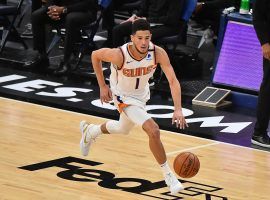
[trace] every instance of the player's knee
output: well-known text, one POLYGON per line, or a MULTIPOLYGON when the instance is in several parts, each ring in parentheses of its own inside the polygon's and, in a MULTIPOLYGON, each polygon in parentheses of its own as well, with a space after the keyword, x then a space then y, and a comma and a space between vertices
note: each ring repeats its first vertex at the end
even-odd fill
POLYGON ((158 125, 153 126, 150 130, 149 129, 148 135, 150 139, 156 140, 160 140, 160 131, 158 125))
POLYGON ((130 132, 130 130, 120 130, 121 132, 120 133, 124 135, 128 135, 130 132))
POLYGON ((133 126, 128 125, 121 123, 120 122, 111 120, 106 123, 106 128, 109 133, 114 134, 125 134, 125 135, 129 134, 130 131, 133 126))
POLYGON ((148 134, 150 140, 151 139, 160 140, 160 130, 158 125, 154 120, 150 118, 150 119, 145 122, 142 127, 147 134, 148 134))
POLYGON ((131 131, 127 131, 122 133, 124 135, 128 135, 130 132, 131 131))
POLYGON ((120 134, 128 135, 130 132, 131 128, 127 126, 119 126, 118 129, 120 134))

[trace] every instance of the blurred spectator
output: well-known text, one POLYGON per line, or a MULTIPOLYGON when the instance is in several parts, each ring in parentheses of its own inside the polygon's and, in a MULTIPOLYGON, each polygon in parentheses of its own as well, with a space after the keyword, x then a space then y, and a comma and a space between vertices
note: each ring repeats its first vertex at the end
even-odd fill
POLYGON ((152 39, 153 42, 156 42, 158 38, 178 34, 180 30, 180 26, 182 22, 181 18, 182 8, 183 10, 184 0, 142 0, 141 6, 139 11, 124 22, 114 27, 113 32, 113 47, 117 47, 124 44, 125 37, 131 35, 131 29, 133 21, 140 18, 146 18, 151 25, 152 39))
MULTIPOLYGON (((4 4, 3 5, 7 4, 7 0, 0 0, 0 4, 4 4)), ((2 26, 2 17, 0 15, 0 26, 2 26)), ((3 33, 0 34, 1 36, 2 34, 3 33)))
POLYGON ((45 25, 48 24, 59 27, 63 25, 65 27, 66 31, 64 47, 64 59, 60 62, 59 67, 55 72, 56 75, 60 75, 69 73, 71 69, 70 60, 74 44, 76 40, 80 34, 81 27, 90 23, 96 19, 98 5, 96 0, 83 0, 79 1, 75 0, 50 0, 45 6, 36 10, 32 14, 32 24, 34 48, 39 53, 35 61, 34 65, 38 67, 37 71, 44 71, 49 65, 49 60, 46 53, 45 36, 46 36, 45 29, 45 25))
POLYGON ((269 136, 267 132, 270 116, 270 103, 269 105, 270 99, 270 11, 269 13, 270 5, 270 0, 256 0, 254 5, 253 18, 253 23, 259 40, 262 48, 263 60, 263 79, 261 84, 258 98, 257 113, 257 120, 254 128, 254 132, 251 140, 252 144, 258 145, 262 147, 270 148, 270 140, 269 136))
POLYGON ((47 0, 32 0, 32 8, 31 6, 32 10, 32 13, 36 10, 40 8, 41 8, 42 4, 43 3, 47 3, 47 0))
POLYGON ((139 0, 112 0, 111 4, 109 6, 104 13, 103 18, 102 24, 103 28, 107 30, 108 33, 107 40, 104 45, 108 47, 112 47, 112 32, 113 28, 115 25, 115 21, 114 12, 119 9, 124 5, 130 3, 136 2, 138 1, 139 3, 139 0))
MULTIPOLYGON (((31 13, 32 13, 36 10, 40 8, 41 8, 42 4, 42 3, 46 3, 46 1, 44 0, 28 0, 28 3, 31 4, 31 13)), ((32 24, 30 22, 25 25, 25 30, 22 32, 21 37, 24 38, 33 38, 32 28, 32 24)))
POLYGON ((220 18, 222 11, 226 8, 234 6, 234 7, 239 8, 240 2, 240 0, 204 0, 198 2, 194 12, 194 14, 193 18, 197 23, 208 26, 211 26, 211 28, 214 32, 216 36, 218 33, 220 18))

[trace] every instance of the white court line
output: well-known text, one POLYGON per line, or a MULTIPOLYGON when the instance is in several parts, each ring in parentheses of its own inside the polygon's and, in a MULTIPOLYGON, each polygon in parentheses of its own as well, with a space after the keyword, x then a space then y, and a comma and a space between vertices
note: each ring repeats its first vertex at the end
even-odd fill
POLYGON ((190 151, 197 149, 204 148, 206 147, 216 145, 221 143, 219 142, 213 142, 215 143, 205 144, 207 145, 202 145, 194 147, 184 149, 180 150, 167 153, 165 154, 168 156, 169 156, 183 152, 190 151))
POLYGON ((55 110, 69 113, 83 116, 90 117, 88 116, 93 117, 101 119, 108 120, 108 118, 96 116, 89 113, 90 114, 84 113, 83 113, 67 110, 59 108, 53 107, 48 106, 39 104, 38 103, 34 103, 21 100, 13 99, 4 97, 0 97, 0 99, 8 100, 18 102, 25 104, 29 104, 34 106, 39 107, 55 110))
MULTIPOLYGON (((12 99, 10 98, 0 97, 0 99, 3 99, 18 102, 22 103, 27 104, 33 105, 38 107, 49 108, 49 109, 61 111, 78 115, 84 116, 88 117, 87 116, 95 117, 96 118, 108 120, 108 118, 107 118, 96 116, 89 114, 81 113, 67 110, 59 108, 56 108, 48 106, 38 104, 24 101, 20 100, 12 99)), ((270 154, 270 152, 265 150, 257 149, 251 147, 247 147, 234 144, 232 144, 224 142, 220 142, 218 143, 223 144, 236 147, 245 149, 249 150, 262 152, 265 153, 270 154)), ((176 132, 169 131, 167 130, 163 130, 171 134, 177 135, 178 136, 182 136, 194 138, 201 140, 207 141, 211 141, 212 142, 216 140, 210 140, 212 139, 203 138, 199 137, 185 134, 176 132)))

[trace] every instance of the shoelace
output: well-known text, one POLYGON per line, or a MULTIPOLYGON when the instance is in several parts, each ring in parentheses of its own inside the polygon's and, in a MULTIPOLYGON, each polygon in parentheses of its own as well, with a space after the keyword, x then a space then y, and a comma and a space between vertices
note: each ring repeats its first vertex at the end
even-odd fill
MULTIPOLYGON (((87 123, 85 124, 86 128, 86 134, 88 134, 90 126, 89 128, 89 125, 91 125, 87 123)), ((98 137, 93 137, 90 133, 90 140, 93 140, 93 142, 96 142, 96 138, 98 137)), ((84 126, 84 128, 85 128, 85 127, 84 126)))
POLYGON ((173 182, 173 178, 171 173, 167 174, 166 173, 166 178, 168 182, 165 183, 169 186, 171 186, 173 182), (168 177, 168 178, 167 179, 167 177, 168 177))

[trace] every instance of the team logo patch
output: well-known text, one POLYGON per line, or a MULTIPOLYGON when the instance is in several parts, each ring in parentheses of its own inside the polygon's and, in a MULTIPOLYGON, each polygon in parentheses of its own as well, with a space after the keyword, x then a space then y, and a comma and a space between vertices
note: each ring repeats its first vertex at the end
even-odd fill
POLYGON ((152 60, 152 57, 150 53, 146 56, 146 60, 152 60))

